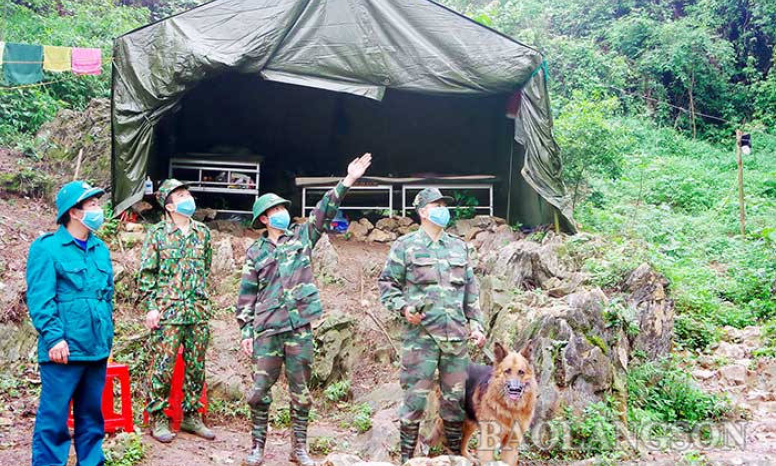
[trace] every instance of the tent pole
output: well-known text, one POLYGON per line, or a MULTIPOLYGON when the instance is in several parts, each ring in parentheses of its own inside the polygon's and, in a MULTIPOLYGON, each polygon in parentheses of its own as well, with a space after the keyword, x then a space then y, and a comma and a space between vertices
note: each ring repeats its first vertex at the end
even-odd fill
POLYGON ((512 178, 514 151, 514 137, 510 137, 510 153, 509 176, 508 187, 507 210, 507 214, 506 216, 507 220, 507 224, 511 225, 511 209, 512 187, 512 178))

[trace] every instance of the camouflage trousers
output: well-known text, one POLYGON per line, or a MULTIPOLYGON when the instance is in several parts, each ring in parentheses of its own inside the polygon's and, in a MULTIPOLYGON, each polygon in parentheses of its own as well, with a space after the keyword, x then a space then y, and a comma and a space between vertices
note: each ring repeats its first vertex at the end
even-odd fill
POLYGON ((291 398, 292 409, 300 414, 309 411, 312 403, 308 387, 311 376, 311 370, 314 354, 314 347, 311 326, 307 325, 300 328, 283 332, 278 334, 257 338, 254 342, 253 348, 254 364, 254 386, 248 397, 248 403, 254 408, 262 405, 267 406, 272 402, 271 389, 279 377, 283 365, 285 362, 285 373, 291 398))
POLYGON ((437 368, 439 372, 439 383, 441 391, 440 408, 440 416, 443 420, 451 422, 460 422, 464 420, 464 407, 465 387, 469 357, 466 341, 436 341, 421 327, 409 330, 404 339, 402 353, 402 363, 400 381, 404 394, 404 400, 398 416, 403 424, 416 424, 422 419, 426 406, 428 397, 434 388, 434 376, 437 368))
POLYGON ((147 391, 148 403, 145 410, 150 414, 167 409, 174 368, 179 348, 183 346, 183 359, 185 363, 182 409, 186 413, 192 413, 203 407, 199 401, 205 382, 205 366, 206 352, 210 337, 210 330, 208 324, 174 325, 164 325, 152 331, 149 343, 149 351, 153 354, 148 379, 147 391))

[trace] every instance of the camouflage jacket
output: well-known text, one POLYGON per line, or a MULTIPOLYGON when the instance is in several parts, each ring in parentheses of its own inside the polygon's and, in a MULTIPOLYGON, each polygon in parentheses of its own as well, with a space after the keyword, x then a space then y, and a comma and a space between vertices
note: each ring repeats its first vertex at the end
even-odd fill
POLYGON ((293 226, 282 235, 274 245, 266 236, 257 239, 247 250, 236 311, 236 317, 244 339, 271 335, 305 326, 321 314, 322 308, 318 290, 313 280, 312 260, 312 250, 336 214, 347 189, 340 181, 337 186, 327 192, 312 211, 307 222, 293 226))
POLYGON ((420 324, 436 341, 466 340, 469 330, 482 330, 482 319, 479 304, 479 287, 471 265, 468 245, 461 239, 443 231, 437 243, 422 228, 398 239, 392 247, 383 270, 378 279, 382 302, 388 310, 403 314, 404 306, 411 305, 425 315, 420 324))
POLYGON ((163 220, 148 230, 143 246, 138 281, 139 289, 147 311, 158 310, 161 314, 161 324, 191 324, 202 323, 210 319, 210 305, 206 289, 206 280, 209 274, 212 260, 211 235, 209 228, 200 222, 192 221, 187 235, 171 221, 163 220))

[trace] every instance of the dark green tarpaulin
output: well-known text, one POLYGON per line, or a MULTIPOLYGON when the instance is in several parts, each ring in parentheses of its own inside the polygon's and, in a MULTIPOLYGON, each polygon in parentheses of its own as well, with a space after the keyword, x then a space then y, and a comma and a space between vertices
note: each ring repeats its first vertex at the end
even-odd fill
POLYGON ((143 197, 143 185, 154 143, 154 126, 179 105, 183 96, 200 82, 227 72, 258 74, 265 80, 343 92, 381 101, 386 89, 436 95, 484 95, 507 94, 523 89, 515 122, 515 140, 526 149, 521 175, 542 198, 559 209, 565 229, 574 230, 570 206, 561 181, 559 151, 551 135, 552 125, 545 76, 542 71, 542 57, 538 52, 428 0, 216 0, 192 10, 126 34, 115 41, 113 67, 113 201, 119 213, 143 197))

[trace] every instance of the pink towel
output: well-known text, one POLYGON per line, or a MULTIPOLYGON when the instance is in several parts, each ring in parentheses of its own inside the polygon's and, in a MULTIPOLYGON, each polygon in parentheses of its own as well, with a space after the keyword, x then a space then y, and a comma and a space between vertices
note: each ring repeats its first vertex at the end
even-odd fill
POLYGON ((101 74, 102 60, 101 49, 95 48, 73 48, 71 53, 72 67, 72 73, 80 75, 97 75, 101 74))

